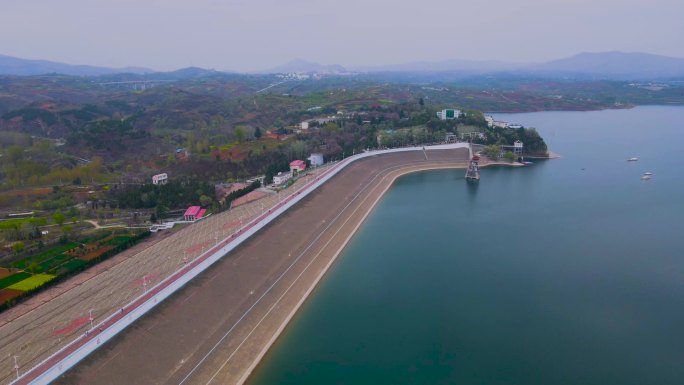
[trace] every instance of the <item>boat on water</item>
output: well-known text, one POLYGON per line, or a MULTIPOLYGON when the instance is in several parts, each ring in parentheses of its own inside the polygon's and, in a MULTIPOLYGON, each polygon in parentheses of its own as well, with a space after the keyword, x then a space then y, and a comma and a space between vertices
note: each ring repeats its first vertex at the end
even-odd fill
POLYGON ((631 157, 627 159, 628 162, 632 162, 640 160, 636 157, 631 157))
POLYGON ((647 176, 651 176, 654 174, 651 172, 646 172, 642 175, 647 176))
POLYGON ((641 175, 641 180, 649 180, 653 177, 650 175, 643 175, 642 177, 641 175))

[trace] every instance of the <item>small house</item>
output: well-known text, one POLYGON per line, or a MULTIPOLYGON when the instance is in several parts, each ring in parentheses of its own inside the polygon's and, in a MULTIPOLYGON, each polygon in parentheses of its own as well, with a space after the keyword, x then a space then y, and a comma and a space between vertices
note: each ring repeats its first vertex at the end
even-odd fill
POLYGON ((199 206, 190 206, 185 212, 183 218, 184 216, 184 221, 188 221, 193 222, 198 220, 202 218, 206 212, 206 209, 203 209, 199 206))
POLYGON ((167 173, 162 173, 160 174, 154 175, 152 178, 152 183, 155 185, 165 185, 168 181, 168 177, 167 173))
POLYGON ((295 160, 291 162, 290 163, 290 171, 293 172, 295 171, 300 172, 304 171, 306 168, 306 162, 302 160, 295 160))
POLYGON ((284 172, 279 172, 278 175, 273 176, 273 183, 276 185, 281 185, 285 183, 292 178, 292 172, 282 173, 284 172))
POLYGON ((309 160, 312 167, 318 167, 323 165, 324 163, 324 158, 322 153, 312 153, 308 159, 309 160))

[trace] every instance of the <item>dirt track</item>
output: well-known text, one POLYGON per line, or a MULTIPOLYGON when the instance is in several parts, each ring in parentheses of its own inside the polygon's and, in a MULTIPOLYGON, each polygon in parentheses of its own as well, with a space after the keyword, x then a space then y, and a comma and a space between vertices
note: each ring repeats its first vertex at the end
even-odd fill
POLYGON ((463 167, 467 158, 467 149, 428 151, 428 161, 422 152, 399 153, 372 157, 354 163, 232 253, 224 258, 114 340, 92 355, 57 382, 65 384, 207 384, 234 384, 242 381, 325 271, 396 176, 421 169, 463 167))

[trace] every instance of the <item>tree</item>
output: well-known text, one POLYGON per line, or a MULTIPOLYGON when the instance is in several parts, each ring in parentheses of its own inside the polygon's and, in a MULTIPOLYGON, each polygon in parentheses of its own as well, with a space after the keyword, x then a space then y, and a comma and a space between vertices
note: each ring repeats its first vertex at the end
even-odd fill
POLYGON ((516 161, 515 160, 515 156, 512 151, 508 151, 504 154, 504 158, 510 162, 516 161))
POLYGON ((305 157, 306 155, 307 150, 307 146, 305 142, 300 140, 299 140, 292 143, 289 149, 289 153, 290 159, 301 159, 305 157))
POLYGON ((25 246, 24 242, 18 241, 20 242, 14 242, 16 243, 12 244, 12 250, 15 254, 19 254, 20 253, 24 250, 25 246))
POLYGON ((424 100, 421 96, 419 100, 419 105, 422 106, 424 106, 424 100))
POLYGON ((66 217, 64 214, 59 211, 56 211, 52 216, 54 222, 60 226, 63 224, 66 218, 66 217))
POLYGON ((199 199, 201 206, 207 207, 212 204, 213 199, 210 197, 206 195, 201 195, 199 199))
POLYGON ((493 144, 486 147, 485 148, 484 152, 487 157, 494 159, 499 157, 500 151, 499 146, 493 144))
POLYGON ((18 161, 22 159, 24 156, 24 148, 22 147, 17 145, 13 145, 8 148, 5 153, 6 159, 15 166, 17 165, 18 161))
POLYGON ((33 261, 27 268, 27 270, 32 274, 36 274, 40 268, 40 266, 37 262, 33 261))
POLYGON ((243 127, 238 126, 235 130, 235 136, 238 143, 242 143, 244 140, 246 133, 245 135, 245 131, 243 127))
POLYGON ((258 139, 262 137, 262 133, 260 128, 258 127, 257 126, 254 132, 254 136, 257 140, 258 139))
POLYGON ((160 220, 164 218, 165 218, 168 212, 168 207, 167 207, 160 203, 159 202, 155 208, 155 214, 159 221, 160 220))

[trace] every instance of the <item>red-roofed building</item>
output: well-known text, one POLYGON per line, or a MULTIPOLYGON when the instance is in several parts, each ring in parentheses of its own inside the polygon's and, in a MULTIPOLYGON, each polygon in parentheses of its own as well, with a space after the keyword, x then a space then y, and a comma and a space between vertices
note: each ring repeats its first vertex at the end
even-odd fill
POLYGON ((290 163, 290 171, 292 172, 296 170, 296 171, 300 172, 305 170, 306 168, 306 162, 302 160, 295 160, 291 162, 290 163))
POLYGON ((185 221, 196 221, 196 220, 201 218, 203 215, 205 211, 199 206, 190 206, 186 211, 183 216, 185 221))

